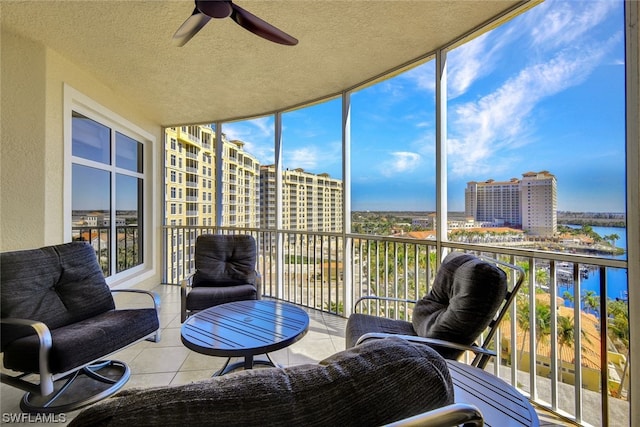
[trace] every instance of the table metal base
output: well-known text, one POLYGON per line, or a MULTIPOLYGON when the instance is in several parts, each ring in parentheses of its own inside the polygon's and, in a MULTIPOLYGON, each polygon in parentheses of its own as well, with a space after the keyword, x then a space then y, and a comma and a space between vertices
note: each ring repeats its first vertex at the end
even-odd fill
POLYGON ((268 360, 255 360, 253 355, 246 356, 243 361, 235 362, 237 363, 230 364, 232 357, 228 358, 223 367, 212 375, 213 377, 217 376, 221 376, 240 368, 246 369, 253 369, 254 366, 259 365, 267 366, 272 367, 280 367, 270 358, 269 354, 265 354, 268 360))

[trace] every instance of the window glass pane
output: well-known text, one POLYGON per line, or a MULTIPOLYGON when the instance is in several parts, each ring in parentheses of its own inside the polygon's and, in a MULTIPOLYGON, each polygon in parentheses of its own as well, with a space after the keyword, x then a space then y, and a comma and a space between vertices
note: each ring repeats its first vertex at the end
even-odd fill
POLYGON ((385 235, 400 232, 418 232, 415 237, 426 238, 434 234, 435 189, 435 120, 434 61, 430 61, 397 76, 353 93, 351 97, 351 163, 352 179, 351 183, 352 197, 352 232, 385 235))
POLYGON ((103 125, 76 112, 72 113, 72 155, 78 157, 106 164, 110 164, 110 129, 103 125))
POLYGON ((116 167, 127 169, 134 172, 143 173, 143 144, 116 131, 116 167))
POLYGON ((116 257, 117 273, 142 263, 142 253, 140 228, 142 224, 142 180, 137 178, 120 174, 116 174, 116 218, 115 216, 116 234, 118 237, 117 245, 116 257))
POLYGON ((98 256, 105 277, 110 275, 109 261, 110 257, 110 193, 110 172, 80 165, 74 164, 72 168, 72 206, 73 240, 90 242, 98 256))
POLYGON ((522 246, 561 252, 586 253, 609 257, 627 256, 618 251, 625 240, 625 81, 623 24, 623 3, 618 1, 589 2, 549 1, 450 52, 448 56, 448 203, 450 211, 458 212, 457 221, 449 223, 451 240, 480 241, 493 244, 522 246), (579 231, 585 224, 593 229, 579 231), (616 234, 618 239, 604 238, 616 234), (593 244, 584 245, 588 238, 593 244))
POLYGON ((341 117, 342 101, 338 98, 309 107, 300 109, 283 114, 283 191, 283 229, 336 232, 342 231, 343 223, 342 136, 341 117))
MULTIPOLYGON (((536 337, 536 385, 540 395, 549 394, 552 360, 556 363, 557 388, 565 394, 558 402, 558 410, 575 416, 578 389, 586 401, 599 402, 607 391, 611 418, 616 414, 616 425, 628 425, 628 374, 624 361, 628 355, 628 316, 627 271, 589 265, 589 257, 626 259, 625 164, 625 90, 624 1, 567 1, 549 0, 487 33, 448 53, 448 205, 458 213, 457 221, 449 221, 449 240, 532 250, 540 259, 521 263, 528 276, 516 301, 516 336, 506 341, 501 354, 517 354, 519 368, 526 369, 531 359, 531 336, 536 337), (572 262, 544 259, 545 251, 565 253, 572 262), (603 367, 599 358, 605 340, 609 364, 603 367), (608 322, 607 335, 599 328, 602 317, 608 322), (608 387, 602 387, 600 377, 609 375, 608 387), (581 378, 575 378, 578 361, 581 365, 581 378), (557 348, 549 344, 550 337, 556 338, 557 348), (535 313, 532 304, 535 293, 535 313)), ((590 425, 601 425, 600 411, 588 411, 584 406, 581 420, 590 425)), ((513 325, 504 325, 501 330, 509 331, 513 325)))

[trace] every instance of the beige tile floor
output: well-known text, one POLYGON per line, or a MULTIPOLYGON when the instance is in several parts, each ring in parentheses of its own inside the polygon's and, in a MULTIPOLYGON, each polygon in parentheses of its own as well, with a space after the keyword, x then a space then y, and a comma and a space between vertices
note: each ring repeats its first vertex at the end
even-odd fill
MULTIPOLYGON (((132 374, 124 389, 135 387, 177 385, 208 378, 214 372, 222 367, 226 359, 197 354, 183 346, 180 339, 180 298, 179 287, 170 285, 159 285, 152 290, 161 296, 161 339, 160 343, 141 342, 113 355, 112 359, 124 361, 130 366, 132 374)), ((307 310, 310 318, 310 327, 308 333, 300 340, 287 348, 269 354, 273 361, 282 366, 287 366, 317 362, 345 348, 344 333, 346 319, 314 310, 307 310)), ((1 383, 0 388, 0 425, 16 426, 25 424, 8 422, 8 414, 21 414, 19 404, 23 391, 1 383)), ((569 423, 562 423, 543 410, 539 410, 541 425, 546 426, 571 425, 569 423)), ((139 299, 133 302, 117 294, 116 299, 118 306, 129 306, 138 304, 139 299)), ((66 422, 70 421, 79 411, 64 414, 66 422)), ((42 426, 58 426, 65 423, 37 423, 42 426)))

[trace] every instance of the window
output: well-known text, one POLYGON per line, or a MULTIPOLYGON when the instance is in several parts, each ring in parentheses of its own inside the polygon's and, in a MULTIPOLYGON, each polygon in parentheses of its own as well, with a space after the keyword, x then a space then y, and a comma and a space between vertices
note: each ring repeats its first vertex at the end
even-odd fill
POLYGON ((300 230, 336 232, 342 231, 344 222, 343 217, 343 204, 344 192, 342 172, 342 102, 339 97, 314 105, 287 112, 282 116, 283 130, 283 171, 282 175, 283 201, 283 229, 300 230))
POLYGON ((391 78, 353 92, 351 98, 351 174, 352 232, 368 234, 388 235, 394 232, 419 232, 419 238, 426 238, 433 235, 435 228, 436 191, 435 172, 435 95, 433 81, 435 73, 435 61, 431 60, 391 78), (416 213, 406 215, 407 220, 400 223, 379 212, 390 211, 416 213), (413 220, 418 225, 412 226, 413 220))
POLYGON ((71 117, 69 129, 70 157, 70 236, 72 240, 89 242, 95 250, 102 270, 105 277, 112 277, 142 265, 144 261, 143 250, 144 232, 143 208, 144 194, 144 146, 149 139, 126 124, 112 118, 110 113, 95 112, 101 110, 75 104, 75 98, 68 113, 71 117))

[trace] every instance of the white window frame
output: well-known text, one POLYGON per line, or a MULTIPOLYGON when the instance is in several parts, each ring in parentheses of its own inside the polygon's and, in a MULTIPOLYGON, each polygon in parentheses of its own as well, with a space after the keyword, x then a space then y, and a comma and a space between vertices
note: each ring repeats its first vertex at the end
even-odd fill
MULTIPOLYGON (((143 208, 142 225, 142 263, 117 274, 112 267, 113 274, 105 279, 109 286, 123 286, 127 287, 154 275, 153 249, 154 245, 153 194, 155 190, 153 175, 155 169, 153 148, 156 144, 156 137, 128 120, 109 110, 94 100, 68 85, 64 84, 63 126, 64 146, 64 192, 63 203, 64 211, 63 215, 64 221, 63 228, 65 241, 72 241, 72 170, 73 164, 83 164, 82 160, 72 156, 72 112, 77 112, 143 144, 143 170, 142 177, 143 181, 142 210, 143 208)), ((115 261, 116 245, 111 245, 111 259, 115 261)))

